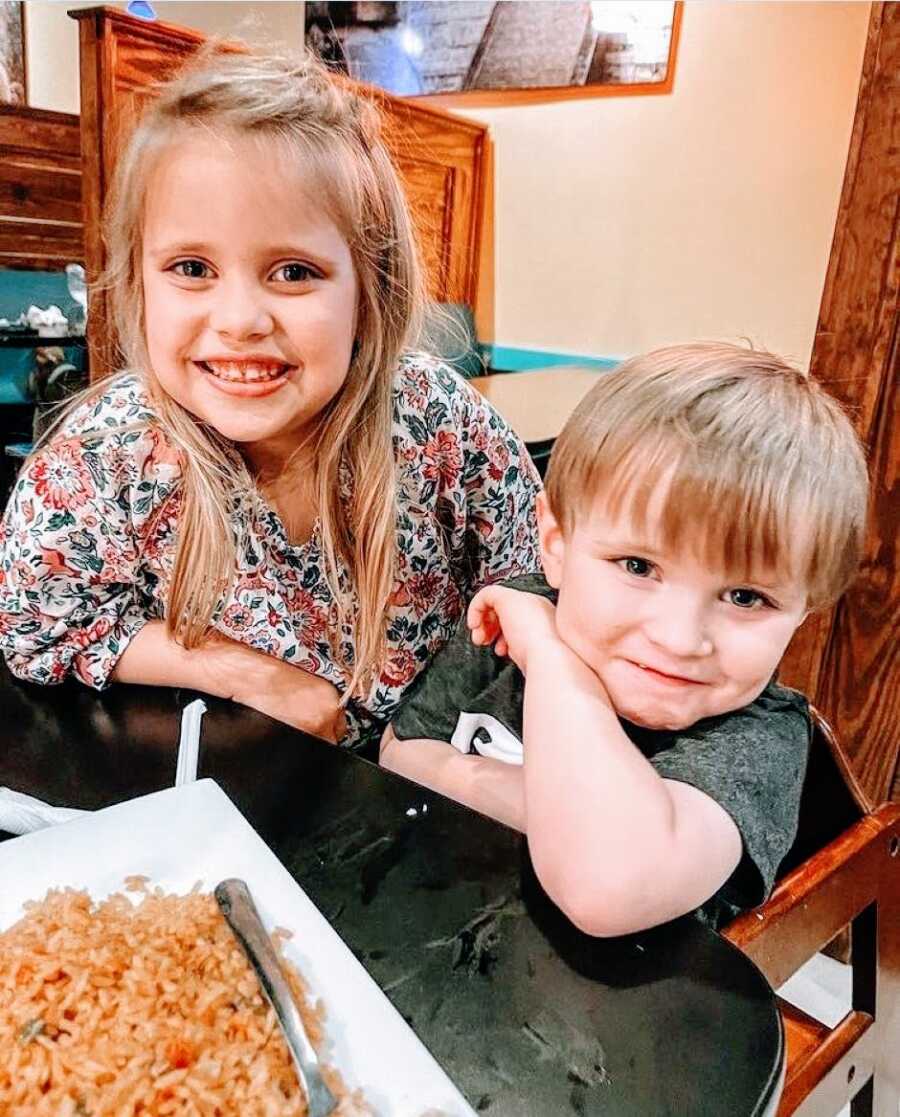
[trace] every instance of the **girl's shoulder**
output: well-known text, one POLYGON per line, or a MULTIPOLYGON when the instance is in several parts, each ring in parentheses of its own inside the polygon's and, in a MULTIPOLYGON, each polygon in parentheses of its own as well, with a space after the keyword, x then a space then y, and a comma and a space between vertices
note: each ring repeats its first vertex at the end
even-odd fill
POLYGON ((486 401, 466 380, 439 358, 420 352, 408 352, 401 359, 394 380, 394 420, 401 432, 407 431, 420 443, 423 432, 432 437, 442 429, 459 429, 489 418, 486 401))
POLYGON ((77 458, 88 466, 97 478, 118 485, 154 482, 169 487, 181 476, 180 455, 165 434, 145 381, 139 374, 124 372, 113 376, 77 401, 37 452, 37 456, 51 459, 60 455, 77 458))
POLYGON ((113 376, 87 393, 80 401, 75 403, 60 425, 54 437, 83 437, 92 435, 105 436, 127 427, 158 425, 158 418, 152 406, 149 391, 142 377, 132 372, 124 372, 113 376))

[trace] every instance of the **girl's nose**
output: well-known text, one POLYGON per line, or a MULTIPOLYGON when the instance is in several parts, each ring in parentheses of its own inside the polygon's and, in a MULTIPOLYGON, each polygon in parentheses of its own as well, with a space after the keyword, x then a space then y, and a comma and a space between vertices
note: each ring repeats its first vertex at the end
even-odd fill
POLYGON ((237 278, 218 283, 209 317, 210 328, 227 340, 241 341, 264 337, 271 333, 274 327, 274 320, 266 302, 265 295, 255 283, 237 278))
POLYGON ((714 646, 708 613, 701 602, 673 597, 664 598, 658 594, 654 613, 645 620, 644 631, 649 640, 665 654, 680 658, 693 658, 707 656, 713 652, 714 646))

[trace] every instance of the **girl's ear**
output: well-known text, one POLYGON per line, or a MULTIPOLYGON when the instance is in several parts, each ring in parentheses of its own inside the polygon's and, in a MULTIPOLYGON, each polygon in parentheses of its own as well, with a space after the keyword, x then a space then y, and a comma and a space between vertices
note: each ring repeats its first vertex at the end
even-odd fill
POLYGON ((537 495, 536 508, 543 570, 548 583, 553 589, 559 589, 560 585, 566 544, 562 530, 551 509, 544 491, 537 495))

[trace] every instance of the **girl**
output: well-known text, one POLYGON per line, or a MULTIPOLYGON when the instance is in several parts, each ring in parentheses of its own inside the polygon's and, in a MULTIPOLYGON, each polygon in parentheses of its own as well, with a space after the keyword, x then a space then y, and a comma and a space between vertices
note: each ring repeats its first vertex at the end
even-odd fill
POLYGON ((188 687, 239 701, 305 730, 355 746, 374 740, 411 682, 453 631, 465 601, 484 583, 537 567, 534 502, 539 483, 520 441, 478 395, 437 360, 408 352, 422 317, 419 264, 409 214, 370 105, 308 57, 209 54, 161 90, 120 158, 107 221, 110 301, 126 369, 74 404, 21 472, 0 535, 0 646, 13 673, 32 682, 57 683, 70 674, 99 689, 112 681, 188 687))

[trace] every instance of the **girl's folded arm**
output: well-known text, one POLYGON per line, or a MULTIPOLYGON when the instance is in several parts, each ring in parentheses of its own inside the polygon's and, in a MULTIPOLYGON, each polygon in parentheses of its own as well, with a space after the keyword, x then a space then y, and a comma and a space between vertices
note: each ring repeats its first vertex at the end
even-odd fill
POLYGON ((339 693, 333 684, 296 666, 240 643, 211 630, 206 640, 197 647, 187 649, 168 631, 164 621, 152 620, 134 637, 116 664, 111 678, 119 682, 191 688, 215 696, 233 700, 321 738, 334 742, 343 736, 345 725, 339 693))

